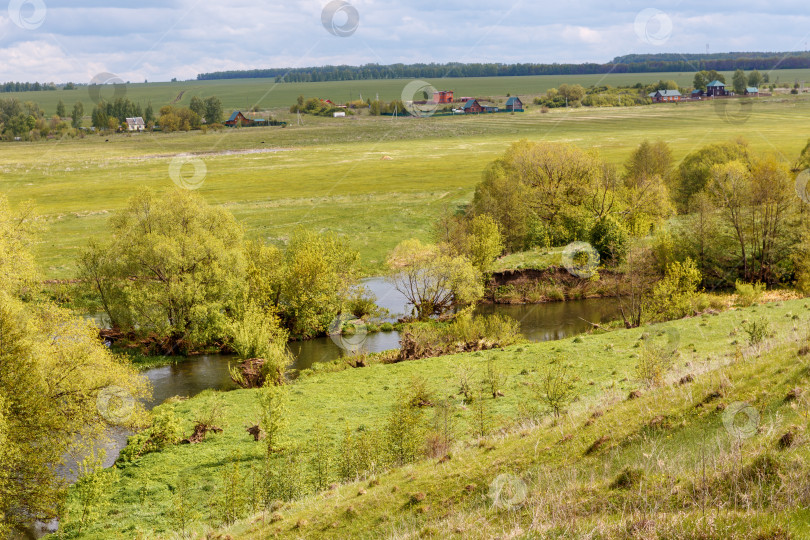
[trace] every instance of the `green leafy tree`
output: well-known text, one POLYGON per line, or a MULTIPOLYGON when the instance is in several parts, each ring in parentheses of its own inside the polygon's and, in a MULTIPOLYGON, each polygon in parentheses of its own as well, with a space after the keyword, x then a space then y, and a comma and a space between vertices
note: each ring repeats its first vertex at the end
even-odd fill
POLYGON ((747 83, 747 78, 743 70, 737 69, 734 74, 732 79, 733 89, 735 93, 740 95, 744 94, 746 89, 747 83))
POLYGON ((66 110, 64 102, 60 99, 57 104, 56 111, 56 115, 60 118, 64 118, 66 115, 66 110))
POLYGON ((204 112, 202 116, 206 119, 207 124, 221 123, 224 118, 223 107, 220 98, 214 96, 204 99, 204 112))
POLYGON ((422 244, 417 238, 401 242, 394 250, 387 261, 391 272, 390 278, 397 290, 404 295, 414 307, 416 318, 420 320, 426 320, 435 315, 442 315, 454 307, 473 304, 484 295, 481 274, 465 256, 450 256, 437 246, 422 244))
POLYGON ((604 166, 596 156, 569 144, 544 142, 538 143, 524 140, 513 144, 503 155, 486 168, 483 181, 477 186, 472 206, 472 214, 489 214, 497 221, 504 235, 507 248, 514 251, 524 248, 533 218, 539 221, 545 228, 552 244, 556 245, 586 238, 593 219, 604 213, 606 208, 601 204, 602 196, 609 196, 612 189, 611 182, 604 179, 611 174, 611 169, 604 166))
POLYGON ((676 261, 667 266, 665 277, 654 286, 647 310, 653 320, 668 320, 681 318, 690 314, 702 277, 695 263, 692 259, 687 258, 683 263, 676 261))
POLYGON ((145 124, 149 125, 155 121, 155 117, 154 110, 150 101, 144 111, 144 116, 143 116, 145 124))
POLYGON ((71 115, 72 127, 78 129, 81 125, 84 113, 84 107, 82 102, 76 102, 73 107, 71 115))
POLYGON ((268 455, 278 452, 282 449, 282 435, 287 426, 286 411, 286 388, 282 386, 268 385, 259 390, 258 397, 261 417, 260 424, 265 434, 265 441, 268 455))
POLYGON ((748 86, 757 87, 757 88, 765 82, 762 74, 758 70, 754 70, 749 74, 748 79, 748 86))
POLYGON ((205 117, 205 105, 202 99, 197 96, 192 96, 189 106, 189 109, 200 117, 205 117))
POLYGON ((107 416, 118 423, 130 426, 139 422, 144 411, 137 400, 147 396, 146 382, 123 361, 115 356, 99 342, 96 325, 76 317, 70 312, 45 303, 22 302, 18 299, 26 284, 36 276, 24 239, 28 237, 17 221, 0 211, 0 417, 4 426, 0 439, 0 529, 7 531, 22 525, 31 518, 48 519, 55 516, 66 494, 58 469, 65 464, 66 455, 84 455, 106 430, 109 422, 100 411, 116 413, 107 416), (110 399, 103 399, 102 391, 116 386, 122 395, 132 396, 131 406, 116 407, 110 399), (99 399, 106 405, 102 410, 98 408, 99 399))
POLYGON ((679 165, 677 185, 673 193, 673 199, 677 203, 679 212, 683 213, 687 211, 691 197, 703 190, 708 186, 712 178, 712 168, 716 165, 738 160, 745 162, 749 160, 750 151, 746 142, 741 140, 731 142, 717 143, 706 146, 687 155, 679 165))
POLYGON ((243 295, 245 280, 245 266, 242 229, 228 210, 210 206, 198 195, 179 189, 159 196, 147 189, 130 199, 128 206, 110 219, 110 229, 117 241, 104 244, 92 244, 80 261, 81 276, 94 282, 99 298, 107 294, 108 317, 130 330, 145 334, 152 333, 167 340, 167 352, 183 352, 195 344, 208 343, 227 334, 227 313, 235 312, 243 295), (121 320, 120 313, 128 314, 127 319, 121 320))

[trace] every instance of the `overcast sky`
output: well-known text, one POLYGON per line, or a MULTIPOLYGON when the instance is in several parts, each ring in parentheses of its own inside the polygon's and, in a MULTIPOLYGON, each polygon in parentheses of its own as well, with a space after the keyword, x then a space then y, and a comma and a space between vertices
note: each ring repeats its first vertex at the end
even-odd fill
POLYGON ((736 0, 650 2, 589 0, 499 2, 472 0, 351 0, 348 4, 340 0, 293 0, 277 1, 221 0, 211 1, 177 0, 104 1, 98 0, 0 0, 8 9, 0 9, 0 80, 89 82, 97 73, 111 72, 131 82, 194 78, 199 72, 270 67, 299 67, 329 64, 444 62, 605 62, 620 54, 660 52, 705 52, 707 44, 712 52, 806 50, 810 35, 810 10, 806 1, 780 0, 776 2, 736 0))

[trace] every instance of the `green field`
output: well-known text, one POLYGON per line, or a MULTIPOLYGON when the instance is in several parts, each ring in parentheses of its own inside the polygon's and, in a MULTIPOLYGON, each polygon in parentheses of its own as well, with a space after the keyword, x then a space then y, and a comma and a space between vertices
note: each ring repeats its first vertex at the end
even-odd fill
MULTIPOLYGON (((377 95, 384 100, 400 99, 403 90, 410 80, 400 79, 326 82, 320 83, 292 83, 280 84, 271 79, 235 79, 212 81, 189 81, 146 84, 134 81, 125 87, 125 96, 145 106, 150 102, 157 108, 171 102, 187 105, 193 96, 207 97, 213 95, 220 97, 226 110, 239 109, 245 110, 257 105, 261 109, 288 109, 300 94, 341 102, 361 97, 375 99, 377 95)), ((694 73, 659 73, 533 76, 427 79, 435 88, 453 90, 456 96, 499 97, 509 93, 526 98, 525 102, 531 102, 531 98, 563 83, 578 84, 587 87, 592 85, 631 86, 639 82, 646 84, 661 80, 674 80, 683 87, 692 86, 694 73)), ((0 98, 14 97, 22 101, 36 101, 50 115, 55 114, 57 102, 61 99, 70 106, 77 101, 82 101, 88 116, 94 105, 86 86, 71 90, 65 90, 0 94, 0 98)), ((771 82, 793 83, 797 81, 810 81, 810 69, 778 70, 770 73, 771 82)), ((112 86, 107 86, 100 94, 107 99, 116 96, 112 86)), ((723 72, 730 82, 732 72, 723 72)))
MULTIPOLYGON (((432 221, 444 207, 468 202, 485 166, 518 139, 562 141, 597 150, 609 161, 620 164, 642 140, 667 140, 677 159, 711 142, 745 137, 756 150, 771 152, 792 163, 810 136, 810 100, 800 95, 755 100, 741 122, 730 122, 709 102, 627 108, 554 110, 546 115, 534 109, 525 113, 415 119, 360 116, 341 119, 306 117, 303 126, 252 128, 219 132, 98 136, 31 143, 2 143, 0 154, 0 191, 14 203, 33 200, 44 219, 45 230, 35 251, 47 278, 69 278, 75 275, 75 257, 90 237, 106 238, 105 221, 141 186, 162 190, 174 189, 168 168, 179 153, 198 152, 207 172, 199 192, 211 203, 226 205, 244 225, 249 236, 271 240, 284 239, 296 225, 342 233, 360 250, 366 273, 380 272, 386 253, 405 237, 429 238, 432 221), (265 153, 227 154, 236 150, 261 150, 265 153)), ((187 164, 183 170, 188 175, 192 166, 187 164)))
MULTIPOLYGON (((380 429, 385 425, 397 389, 408 388, 414 376, 422 377, 436 399, 450 399, 456 443, 450 460, 430 459, 373 476, 378 482, 356 481, 276 508, 278 518, 262 512, 228 530, 236 537, 265 538, 270 536, 352 538, 384 536, 392 527, 406 537, 441 538, 491 538, 517 527, 557 533, 547 538, 570 538, 564 534, 633 520, 635 510, 655 517, 660 531, 670 510, 684 513, 687 530, 696 524, 701 510, 694 507, 691 483, 698 481, 705 451, 711 454, 703 471, 714 500, 732 480, 725 476, 773 447, 775 440, 792 424, 804 425, 805 401, 794 409, 783 399, 790 388, 807 384, 807 363, 795 353, 805 341, 810 317, 806 300, 793 300, 681 320, 642 329, 621 330, 553 342, 511 346, 504 350, 465 354, 305 376, 289 386, 287 444, 309 444, 317 421, 336 440, 345 429, 380 429), (520 423, 522 405, 533 404, 531 385, 550 363, 563 362, 578 376, 578 399, 563 418, 520 423), (505 373, 504 398, 484 398, 491 435, 483 439, 474 436, 478 410, 457 396, 460 366, 466 366, 478 381, 490 358, 505 373), (642 340, 677 334, 679 356, 664 388, 648 391, 635 380, 634 369, 642 340), (760 411, 758 435, 738 448, 724 429, 722 409, 736 402, 748 402, 760 411), (489 489, 497 474, 514 474, 530 485, 529 504, 505 512, 492 507, 489 489), (748 346, 743 328, 749 319, 768 319, 772 336, 763 346, 748 346), (608 486, 626 466, 642 468, 642 485, 624 491, 608 486), (586 451, 593 442, 606 434, 611 437, 600 452, 586 451), (569 523, 563 508, 576 508, 577 520, 569 523), (642 388, 641 399, 627 400, 629 391, 642 388), (694 384, 677 385, 679 377, 693 375, 694 384), (412 494, 422 492, 424 501, 408 501, 412 494)), ((223 499, 223 473, 236 462, 245 488, 249 491, 251 466, 261 473, 265 445, 253 441, 243 427, 257 416, 256 390, 241 390, 220 394, 224 401, 223 432, 198 445, 181 445, 144 456, 117 470, 107 509, 86 538, 173 538, 178 529, 176 493, 181 480, 189 490, 182 504, 195 516, 187 527, 199 534, 220 522, 218 501, 223 499)), ((795 534, 809 533, 801 505, 762 507, 763 499, 737 508, 710 501, 707 514, 719 529, 713 538, 736 538, 751 526, 760 533, 776 523, 790 526, 795 534)), ((807 446, 799 446, 778 456, 784 491, 800 490, 807 471, 807 446)), ((218 397, 209 390, 191 400, 162 405, 179 415, 186 434, 218 397)), ((738 490, 759 494, 756 487, 740 484, 738 490)), ((603 538, 631 538, 604 534, 603 538)), ((427 422, 434 411, 426 409, 427 422)))

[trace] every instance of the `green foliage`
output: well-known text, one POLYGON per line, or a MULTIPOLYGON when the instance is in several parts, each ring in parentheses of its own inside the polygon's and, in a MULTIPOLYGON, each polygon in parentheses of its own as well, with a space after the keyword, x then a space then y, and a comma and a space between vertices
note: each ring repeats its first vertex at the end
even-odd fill
POLYGON ((168 515, 175 530, 180 532, 181 536, 185 537, 188 529, 191 524, 200 517, 198 512, 193 508, 191 497, 192 490, 189 484, 190 481, 187 474, 183 473, 179 473, 175 483, 171 501, 171 507, 168 515))
POLYGON ((98 331, 94 324, 76 317, 70 312, 46 304, 22 303, 8 296, 10 291, 0 290, 0 412, 5 428, 0 439, 0 529, 11 529, 21 525, 31 515, 53 518, 65 492, 58 469, 68 455, 82 455, 90 449, 92 442, 103 435, 108 425, 103 415, 105 408, 99 409, 100 395, 112 387, 120 394, 132 398, 131 407, 126 408, 121 416, 115 416, 110 420, 131 427, 139 423, 143 409, 137 400, 147 396, 146 382, 121 359, 113 355, 98 339, 98 331))
POLYGON ((71 114, 71 124, 73 128, 77 129, 81 127, 83 117, 84 113, 84 105, 80 102, 76 102, 73 107, 71 114))
POLYGON ((455 317, 452 322, 445 324, 408 324, 403 331, 401 359, 417 359, 451 353, 458 350, 477 350, 508 346, 519 342, 524 339, 520 332, 520 323, 512 318, 496 315, 473 315, 470 310, 464 310, 455 317))
POLYGON ((160 108, 157 122, 163 132, 188 131, 192 129, 199 129, 201 123, 201 119, 200 115, 189 108, 170 105, 166 105, 160 108))
POLYGON ((423 413, 420 407, 412 405, 415 397, 406 391, 399 391, 397 397, 389 415, 385 427, 385 437, 388 456, 393 465, 398 466, 415 461, 420 457, 423 449, 424 437, 423 413))
POLYGON ((678 353, 676 343, 672 343, 669 337, 662 339, 658 336, 651 336, 647 335, 639 349, 638 356, 638 361, 635 368, 636 379, 646 385, 650 387, 658 386, 662 384, 666 375, 672 368, 678 353))
POLYGON ((313 488, 316 493, 327 488, 332 475, 332 471, 334 455, 334 444, 323 423, 319 421, 313 427, 313 434, 309 443, 309 472, 311 481, 313 488))
POLYGON ((692 259, 687 258, 684 262, 673 262, 668 265, 664 278, 656 283, 652 291, 647 311, 653 320, 669 320, 681 318, 692 313, 694 301, 697 296, 697 289, 701 281, 701 275, 692 259))
POLYGON ((246 478, 242 471, 241 465, 242 457, 240 451, 234 451, 228 456, 227 463, 221 473, 221 487, 214 502, 216 512, 222 524, 230 525, 245 515, 248 509, 248 501, 245 490, 246 478))
POLYGON ((735 304, 742 307, 747 307, 759 301, 765 291, 766 285, 760 282, 751 283, 747 283, 737 280, 735 283, 735 296, 736 294, 735 304))
POLYGON ((706 146, 687 155, 679 166, 678 173, 679 177, 677 186, 673 193, 673 200, 677 203, 679 211, 683 213, 688 207, 690 199, 709 185, 712 178, 712 168, 716 165, 724 164, 737 160, 745 162, 749 159, 750 151, 746 142, 739 140, 735 142, 716 143, 706 146))
POLYGON ((417 238, 401 242, 387 259, 391 273, 390 278, 397 290, 404 295, 413 306, 415 318, 424 321, 435 315, 441 315, 455 307, 473 304, 483 296, 483 290, 481 274, 466 257, 448 255, 437 246, 422 244, 417 238))
POLYGON ((249 244, 246 250, 248 262, 248 296, 260 306, 278 313, 283 325, 294 337, 308 338, 325 333, 333 320, 341 311, 356 282, 357 275, 358 253, 349 247, 345 241, 333 233, 319 233, 297 228, 284 250, 256 243, 249 244))
POLYGON ((768 320, 762 317, 752 320, 743 322, 741 326, 748 336, 748 341, 749 345, 754 346, 761 344, 771 333, 771 326, 768 320))
POLYGON ((491 394, 493 398, 496 398, 503 395, 502 389, 505 385, 507 377, 503 370, 498 365, 494 359, 490 357, 487 362, 482 380, 482 387, 484 391, 491 394))
POLYGON ((549 408, 555 417, 559 417, 562 410, 578 396, 577 379, 569 370, 562 359, 558 358, 546 368, 537 381, 532 384, 535 397, 549 408))
POLYGON ((34 223, 36 218, 30 205, 23 206, 13 211, 4 195, 0 195, 0 293, 5 293, 17 297, 29 297, 32 289, 39 276, 33 256, 29 248, 34 239, 35 227, 34 223))
MULTIPOLYGON (((241 319, 230 324, 231 346, 240 358, 244 360, 253 359, 261 359, 265 362, 261 365, 262 375, 261 379, 267 383, 276 385, 283 384, 286 371, 294 360, 287 347, 288 335, 287 331, 279 326, 278 318, 267 313, 251 303, 245 311, 241 319)), ((232 370, 232 375, 238 378, 242 376, 237 372, 232 370)))
POLYGON ((258 392, 258 398, 260 414, 260 425, 265 434, 265 441, 268 455, 280 451, 283 443, 282 435, 289 422, 286 417, 287 405, 286 387, 272 385, 261 388, 258 392))
POLYGON ((732 80, 733 89, 736 94, 740 95, 744 95, 747 85, 747 78, 743 70, 737 69, 734 74, 732 80))
POLYGON ((704 70, 696 73, 694 77, 693 85, 695 89, 707 90, 707 85, 713 81, 718 80, 724 84, 726 81, 724 75, 721 74, 714 70, 704 70))
POLYGON ((245 285, 245 261, 241 244, 243 232, 231 214, 222 208, 210 206, 200 196, 179 189, 160 196, 148 189, 130 199, 128 206, 110 220, 110 227, 117 241, 106 245, 91 244, 80 260, 80 275, 94 286, 111 322, 124 330, 137 332, 143 336, 152 333, 169 340, 169 352, 184 352, 196 345, 208 343, 227 334, 227 312, 236 310, 245 285))
POLYGON ((78 464, 77 477, 68 505, 68 517, 65 521, 68 529, 75 529, 79 534, 86 527, 99 519, 108 503, 107 496, 116 479, 117 470, 104 470, 102 456, 91 455, 82 459, 78 464))
POLYGON ((617 263, 621 262, 626 256, 629 246, 628 234, 623 225, 611 215, 606 215, 594 223, 590 233, 590 244, 596 249, 600 256, 600 261, 611 261, 617 263))
POLYGON ((131 462, 148 453, 161 451, 167 447, 178 443, 183 434, 180 423, 173 408, 168 406, 160 408, 153 412, 149 427, 128 438, 127 445, 120 451, 118 462, 131 462))
POLYGON ((538 233, 529 228, 537 228, 534 218, 542 223, 549 244, 560 245, 576 240, 586 240, 591 221, 606 211, 605 202, 612 199, 612 169, 604 166, 596 156, 570 144, 543 142, 539 143, 523 140, 511 145, 502 156, 487 167, 483 180, 476 188, 472 206, 473 214, 488 214, 500 225, 506 248, 513 251, 522 249, 530 237, 537 243, 538 233))

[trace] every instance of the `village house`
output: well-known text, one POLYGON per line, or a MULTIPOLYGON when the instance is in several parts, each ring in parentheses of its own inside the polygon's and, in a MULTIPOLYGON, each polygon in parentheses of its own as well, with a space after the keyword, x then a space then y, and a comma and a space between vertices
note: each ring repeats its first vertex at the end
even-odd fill
POLYGON ((484 108, 475 98, 471 98, 464 104, 462 108, 466 114, 476 114, 484 112, 484 108))
POLYGON ((659 90, 648 95, 655 102, 667 102, 680 101, 682 98, 682 94, 677 90, 659 90))
POLYGON ((725 83, 720 82, 719 80, 715 80, 707 85, 706 95, 710 97, 720 97, 727 96, 727 93, 725 89, 725 83))
POLYGON ((242 126, 246 126, 251 124, 251 120, 246 117, 239 111, 234 111, 231 115, 227 121, 225 121, 224 125, 229 127, 242 126))
POLYGON ((140 132, 145 130, 146 126, 144 121, 142 117, 136 117, 132 118, 125 118, 126 122, 128 131, 133 132, 131 131, 136 131, 140 132))
POLYGON ((505 106, 506 110, 513 112, 524 112, 523 104, 519 97, 514 96, 508 98, 505 106))
POLYGON ((449 104, 454 102, 454 91, 450 90, 451 91, 437 91, 433 92, 433 98, 432 102, 440 104, 449 104))

